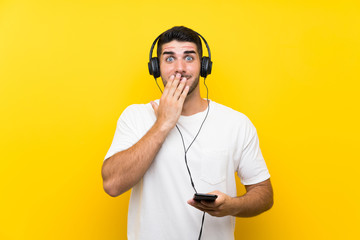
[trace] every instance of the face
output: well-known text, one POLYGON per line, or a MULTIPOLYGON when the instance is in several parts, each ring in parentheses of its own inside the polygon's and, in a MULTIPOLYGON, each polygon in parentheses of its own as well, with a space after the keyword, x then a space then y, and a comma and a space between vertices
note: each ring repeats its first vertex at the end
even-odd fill
POLYGON ((163 82, 165 87, 167 82, 171 75, 175 75, 178 73, 187 78, 187 83, 185 84, 190 87, 188 95, 196 89, 198 85, 200 72, 200 65, 201 63, 197 49, 196 44, 191 42, 181 42, 174 40, 170 42, 162 45, 161 57, 159 57, 160 67, 160 71, 163 82))

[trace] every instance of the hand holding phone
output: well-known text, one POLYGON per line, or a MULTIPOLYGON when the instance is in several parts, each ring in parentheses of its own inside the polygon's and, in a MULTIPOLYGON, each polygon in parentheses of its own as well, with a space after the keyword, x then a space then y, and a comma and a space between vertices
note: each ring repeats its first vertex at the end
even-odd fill
POLYGON ((194 200, 198 202, 201 201, 214 202, 218 196, 213 194, 209 194, 195 193, 193 199, 194 200))

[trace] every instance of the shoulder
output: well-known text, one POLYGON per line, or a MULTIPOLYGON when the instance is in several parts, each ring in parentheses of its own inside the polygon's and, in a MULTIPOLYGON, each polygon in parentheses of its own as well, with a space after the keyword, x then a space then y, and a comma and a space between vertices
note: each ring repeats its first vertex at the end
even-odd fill
POLYGON ((148 104, 132 104, 126 107, 124 111, 122 112, 125 113, 132 113, 146 111, 149 105, 151 107, 150 103, 146 103, 148 104))
POLYGON ((231 131, 232 133, 236 132, 244 136, 253 136, 257 131, 254 125, 248 117, 244 114, 238 111, 231 108, 218 103, 212 101, 210 107, 210 111, 212 111, 211 117, 209 116, 218 127, 219 129, 231 131))
POLYGON ((211 112, 212 110, 214 114, 217 118, 221 118, 225 120, 231 121, 235 121, 240 122, 238 121, 245 123, 249 122, 251 123, 250 119, 244 114, 227 106, 223 105, 213 101, 211 101, 210 110, 211 112))
POLYGON ((148 104, 134 104, 130 105, 123 111, 118 119, 117 124, 118 129, 130 129, 133 131, 135 131, 138 136, 142 136, 153 125, 156 120, 156 117, 153 109, 152 108, 150 103, 146 103, 148 104))
POLYGON ((154 115, 154 112, 152 108, 150 103, 145 103, 147 104, 134 104, 130 105, 127 107, 125 109, 121 114, 120 119, 134 118, 139 119, 143 118, 147 116, 152 117, 150 116, 154 115))

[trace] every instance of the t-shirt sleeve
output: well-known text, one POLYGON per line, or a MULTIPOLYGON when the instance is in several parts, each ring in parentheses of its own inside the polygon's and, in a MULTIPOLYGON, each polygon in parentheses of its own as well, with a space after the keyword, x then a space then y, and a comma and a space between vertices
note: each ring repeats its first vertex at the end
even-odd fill
POLYGON ((243 185, 250 185, 258 183, 266 180, 270 178, 270 175, 268 170, 264 159, 260 149, 258 136, 255 128, 253 124, 247 119, 246 123, 244 126, 245 128, 244 133, 245 131, 244 137, 245 137, 242 148, 239 166, 237 172, 243 185))
POLYGON ((104 160, 108 159, 110 157, 116 153, 125 150, 129 148, 136 143, 139 139, 135 130, 136 129, 134 125, 135 125, 134 116, 134 107, 135 106, 131 105, 123 111, 117 122, 117 124, 113 140, 111 145, 106 155, 104 160))

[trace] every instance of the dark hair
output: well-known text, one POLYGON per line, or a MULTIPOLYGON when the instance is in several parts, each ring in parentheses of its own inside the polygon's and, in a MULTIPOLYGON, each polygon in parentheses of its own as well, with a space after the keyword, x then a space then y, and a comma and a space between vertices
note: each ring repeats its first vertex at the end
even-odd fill
POLYGON ((157 56, 160 57, 162 49, 162 45, 171 41, 176 40, 182 42, 192 42, 196 44, 200 59, 202 56, 202 46, 201 41, 197 33, 191 29, 183 26, 176 26, 161 34, 158 41, 157 48, 157 56))

